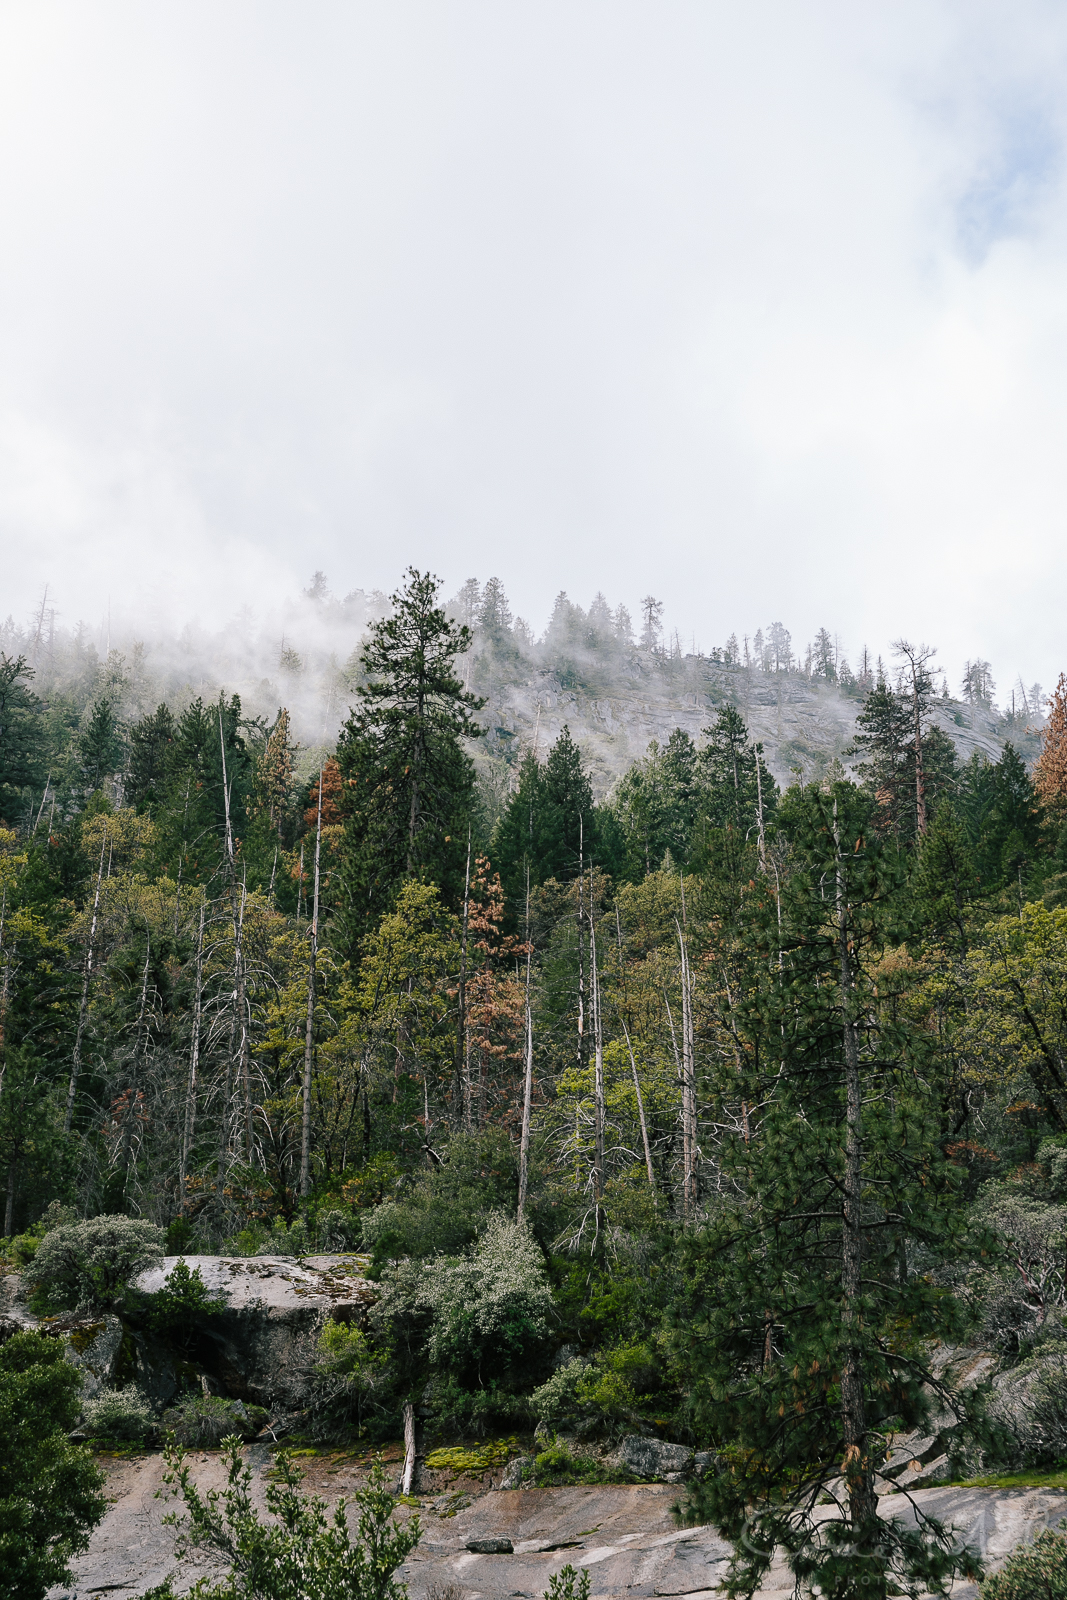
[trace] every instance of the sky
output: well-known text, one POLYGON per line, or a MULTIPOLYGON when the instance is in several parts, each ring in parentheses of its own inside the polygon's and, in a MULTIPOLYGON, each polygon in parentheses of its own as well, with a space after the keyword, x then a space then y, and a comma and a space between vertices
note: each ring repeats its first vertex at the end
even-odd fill
POLYGON ((612 604, 661 597, 668 627, 702 650, 780 618, 800 644, 825 625, 853 652, 904 637, 933 644, 954 683, 966 658, 989 658, 1001 691, 1066 670, 1067 505, 1067 10, 1062 3, 814 0, 460 0, 228 1, 0 0, 0 615, 29 616, 46 582, 61 625, 113 616, 145 626, 221 625, 241 607, 266 612, 322 568, 335 591, 395 587, 407 564, 437 571, 451 594, 467 576, 500 576, 516 610, 540 630, 560 589, 584 605, 601 588, 612 604))

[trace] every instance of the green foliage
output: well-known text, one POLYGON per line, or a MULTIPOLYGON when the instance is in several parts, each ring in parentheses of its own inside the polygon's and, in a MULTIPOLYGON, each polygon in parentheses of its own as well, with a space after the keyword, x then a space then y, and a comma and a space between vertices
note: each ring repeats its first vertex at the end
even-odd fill
POLYGON ((577 1484, 599 1484, 626 1481, 630 1475, 605 1467, 596 1457, 572 1453, 564 1446, 554 1443, 535 1456, 532 1468, 528 1469, 530 1483, 537 1487, 550 1487, 577 1484))
POLYGON ((415 1273, 386 1275, 383 1279, 384 1292, 374 1317, 395 1324, 420 1319, 426 1324, 425 1352, 430 1367, 480 1385, 493 1377, 503 1378, 522 1370, 545 1342, 552 1299, 541 1253, 527 1228, 495 1213, 467 1257, 459 1258, 436 1257, 415 1273))
POLYGON ((488 1129, 480 1134, 457 1134, 449 1141, 442 1164, 421 1171, 401 1197, 384 1201, 363 1219, 363 1243, 372 1250, 376 1272, 384 1262, 405 1257, 423 1258, 442 1253, 455 1253, 471 1244, 493 1210, 512 1207, 517 1191, 517 1162, 513 1143, 498 1130, 488 1129))
POLYGON ((34 674, 23 656, 12 658, 0 653, 0 822, 14 823, 23 815, 32 789, 42 780, 43 741, 42 706, 27 684, 34 674))
POLYGON ((264 1408, 219 1396, 202 1394, 185 1397, 164 1414, 163 1423, 180 1445, 200 1448, 216 1446, 231 1435, 246 1440, 255 1438, 267 1420, 268 1413, 264 1408))
POLYGON ((108 1308, 120 1302, 126 1284, 138 1273, 161 1262, 163 1250, 162 1229, 150 1222, 114 1214, 56 1227, 44 1237, 25 1273, 25 1282, 53 1307, 77 1309, 108 1308))
POLYGON ((437 602, 440 581, 410 568, 405 586, 391 597, 393 613, 372 625, 361 659, 365 678, 357 690, 359 704, 344 727, 338 747, 345 825, 340 881, 344 902, 335 933, 353 951, 392 901, 404 877, 432 877, 452 901, 462 892, 468 818, 474 795, 474 767, 461 741, 481 734, 472 716, 485 703, 464 689, 454 670, 454 657, 470 648, 469 630, 452 622, 437 602))
POLYGON ((697 1432, 734 1449, 732 1470, 690 1488, 689 1516, 714 1522, 737 1545, 728 1585, 729 1593, 746 1593, 760 1578, 776 1544, 785 1547, 795 1574, 831 1596, 851 1595, 856 1583, 935 1582, 971 1563, 933 1519, 908 1532, 878 1519, 872 1478, 893 1434, 923 1425, 934 1395, 963 1432, 978 1436, 977 1398, 951 1392, 929 1369, 922 1342, 932 1338, 963 1340, 974 1314, 969 1305, 928 1274, 908 1271, 907 1252, 918 1248, 945 1263, 994 1247, 992 1238, 969 1236, 957 1171, 941 1152, 928 1101, 914 1090, 916 1078, 937 1081, 926 1032, 909 1026, 902 1003, 909 972, 885 962, 897 928, 899 866, 872 832, 873 806, 854 786, 839 782, 827 793, 814 789, 788 795, 779 820, 791 839, 795 866, 780 900, 755 905, 749 927, 749 997, 734 1006, 733 1025, 744 1046, 732 1117, 737 1132, 720 1144, 721 1200, 706 1228, 680 1245, 687 1288, 677 1308, 676 1350, 689 1382, 697 1432), (841 1523, 820 1524, 814 1507, 844 1475, 841 1523), (743 1104, 759 1106, 758 1136, 744 1126, 743 1104))
POLYGON ((86 1449, 69 1444, 66 1436, 75 1425, 81 1408, 79 1374, 65 1358, 61 1342, 33 1333, 17 1333, 0 1347, 0 1530, 0 1591, 14 1600, 41 1600, 50 1587, 70 1580, 69 1559, 87 1547, 90 1532, 103 1517, 107 1504, 101 1491, 103 1479, 86 1449))
POLYGON ((319 1338, 317 1357, 317 1391, 312 1430, 317 1437, 335 1437, 353 1423, 358 1428, 363 1422, 369 1407, 389 1394, 391 1375, 387 1370, 387 1353, 376 1347, 359 1327, 330 1319, 325 1325, 319 1338))
POLYGON ((179 1259, 170 1270, 161 1289, 144 1297, 139 1308, 153 1331, 182 1345, 187 1344, 194 1332, 213 1316, 225 1310, 227 1301, 221 1291, 208 1290, 198 1266, 191 1270, 184 1259, 179 1259))
POLYGON ((1067 1525, 1061 1524, 1058 1529, 1047 1528, 1032 1542, 1010 1556, 1000 1571, 984 1581, 979 1588, 980 1600, 1067 1600, 1067 1525))
POLYGON ((551 1577, 545 1592, 545 1600, 588 1600, 591 1592, 591 1575, 588 1567, 579 1571, 568 1563, 551 1577))
POLYGON ((84 1425, 87 1433, 94 1438, 142 1443, 155 1428, 155 1420, 149 1399, 137 1385, 132 1383, 120 1389, 103 1391, 84 1403, 84 1425))
POLYGON ((180 1445, 167 1446, 164 1480, 184 1503, 185 1513, 170 1512, 167 1519, 178 1528, 178 1558, 193 1550, 209 1552, 231 1568, 222 1580, 202 1579, 192 1588, 197 1600, 401 1600, 407 1590, 393 1576, 422 1536, 417 1516, 402 1528, 392 1520, 396 1499, 386 1490, 383 1469, 377 1464, 367 1486, 353 1497, 359 1514, 355 1539, 349 1527, 343 1499, 328 1517, 325 1501, 299 1493, 302 1476, 286 1452, 276 1454, 274 1474, 266 1489, 266 1505, 271 1521, 262 1517, 251 1499, 252 1474, 242 1461, 238 1438, 223 1441, 226 1487, 202 1495, 191 1475, 180 1445))

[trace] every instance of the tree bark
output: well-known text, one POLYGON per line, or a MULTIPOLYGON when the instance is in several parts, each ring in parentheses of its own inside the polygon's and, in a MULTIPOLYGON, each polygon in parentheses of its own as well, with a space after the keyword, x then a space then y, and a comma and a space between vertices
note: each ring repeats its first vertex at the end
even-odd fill
POLYGON ((103 874, 104 856, 107 837, 106 828, 102 840, 89 940, 86 956, 78 1021, 74 1046, 64 1122, 64 1134, 71 1133, 78 1077, 80 1073, 82 1047, 87 1018, 91 978, 103 874))
POLYGON ((877 1498, 867 1441, 862 1350, 860 1346, 859 1306, 862 1265, 862 1096, 857 1029, 853 1014, 853 973, 845 862, 841 850, 836 800, 834 804, 834 834, 836 850, 837 931, 846 1097, 846 1133, 842 1217, 842 1322, 845 1344, 841 1376, 841 1411, 845 1453, 842 1466, 854 1528, 870 1528, 877 1520, 877 1498))
POLYGON ((314 869, 313 914, 310 928, 307 1006, 303 1085, 300 1186, 300 1193, 306 1197, 310 1190, 310 1137, 313 1052, 320 876, 321 819, 322 815, 322 769, 320 765, 316 826, 314 869))
POLYGON ((186 1103, 179 1178, 179 1210, 184 1212, 189 1161, 195 1132, 202 1009, 203 977, 203 953, 205 918, 205 905, 203 901, 200 910, 196 964, 189 1078, 186 1103))

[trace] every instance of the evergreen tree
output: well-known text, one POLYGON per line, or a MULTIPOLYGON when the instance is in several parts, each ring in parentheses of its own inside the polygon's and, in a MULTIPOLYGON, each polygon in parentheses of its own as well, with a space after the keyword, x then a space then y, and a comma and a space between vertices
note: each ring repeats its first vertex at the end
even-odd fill
POLYGON ((736 1545, 728 1593, 751 1594, 780 1546, 800 1583, 836 1600, 860 1594, 884 1596, 917 1579, 929 1586, 974 1564, 945 1531, 921 1512, 913 1530, 878 1515, 876 1480, 894 1433, 922 1425, 933 1401, 964 1419, 961 1402, 930 1371, 924 1341, 961 1338, 970 1314, 928 1270, 912 1271, 908 1252, 921 1251, 925 1263, 952 1261, 964 1247, 957 1173, 943 1155, 920 1086, 938 1071, 925 1029, 908 1027, 895 991, 908 979, 885 972, 882 956, 899 937, 900 873, 896 855, 878 843, 871 799, 846 782, 825 793, 813 788, 788 797, 780 813, 794 863, 778 904, 769 894, 750 912, 746 931, 751 980, 728 1009, 730 1028, 741 1047, 720 1087, 719 1123, 737 1129, 722 1141, 716 1218, 684 1250, 691 1292, 682 1306, 675 1340, 692 1385, 697 1424, 726 1450, 731 1469, 690 1489, 691 1519, 713 1521, 736 1545), (826 1496, 837 1506, 830 1520, 816 1510, 826 1496))
POLYGON ((675 728, 663 750, 653 741, 644 760, 635 763, 620 781, 611 809, 620 830, 623 847, 623 869, 632 882, 660 868, 667 852, 679 867, 688 863, 692 835, 699 802, 698 759, 696 748, 688 733, 675 728))
POLYGON ((538 838, 538 882, 553 877, 563 881, 578 874, 580 855, 591 863, 596 851, 596 818, 591 784, 582 762, 581 753, 565 725, 548 754, 541 781, 538 838))
POLYGON ((170 774, 177 729, 175 718, 166 704, 160 704, 153 713, 131 725, 128 741, 128 762, 124 788, 126 801, 138 810, 149 809, 161 800, 170 774))
POLYGON ((777 787, 763 760, 762 746, 750 744, 747 726, 735 707, 726 704, 720 710, 714 724, 704 732, 707 742, 699 754, 698 762, 701 793, 701 815, 706 826, 735 828, 744 834, 759 831, 761 804, 765 828, 777 803, 777 787))
POLYGON ((405 586, 391 597, 392 614, 372 626, 361 656, 366 681, 357 691, 359 703, 344 726, 337 750, 344 785, 346 823, 340 876, 345 903, 340 936, 353 947, 392 901, 403 879, 424 876, 438 883, 447 898, 454 900, 462 889, 468 823, 474 790, 474 766, 462 742, 483 732, 472 716, 485 702, 465 690, 454 670, 455 657, 471 648, 470 630, 453 622, 437 602, 440 580, 411 568, 405 586))
POLYGON ((27 686, 33 672, 22 656, 12 658, 0 653, 0 821, 11 823, 19 819, 30 797, 30 792, 42 779, 43 744, 41 715, 43 709, 37 697, 27 686))
POLYGON ((108 780, 121 770, 124 759, 124 741, 123 732, 109 700, 102 697, 94 702, 89 715, 76 739, 73 754, 77 787, 86 795, 105 789, 108 780))
POLYGON ((1019 885, 1038 855, 1042 841, 1041 815, 1035 790, 1021 758, 1009 742, 997 763, 987 761, 976 752, 963 771, 959 784, 960 808, 984 890, 988 892, 1014 880, 1019 885))

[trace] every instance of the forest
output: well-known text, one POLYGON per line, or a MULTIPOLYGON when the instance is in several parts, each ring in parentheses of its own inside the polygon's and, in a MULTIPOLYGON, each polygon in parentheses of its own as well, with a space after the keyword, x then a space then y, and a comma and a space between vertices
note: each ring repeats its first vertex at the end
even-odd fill
MULTIPOLYGON (((640 1423, 719 1451, 731 1469, 690 1488, 690 1513, 735 1532, 760 1504, 773 1542, 789 1533, 784 1509, 843 1483, 849 1526, 861 1544, 876 1524, 874 1478, 895 1433, 918 1426, 934 1402, 952 1408, 959 1460, 974 1470, 999 1460, 1055 1465, 1067 1446, 1067 679, 1043 706, 1037 686, 1002 716, 999 755, 958 753, 929 650, 900 642, 891 661, 844 672, 828 634, 805 670, 843 684, 858 708, 852 744, 783 787, 723 676, 698 736, 678 727, 605 787, 567 726, 541 744, 488 722, 469 622, 430 574, 414 571, 369 618, 336 743, 301 750, 290 708, 253 714, 232 691, 122 713, 111 656, 81 709, 39 687, 29 653, 0 654, 0 1178, 8 1259, 59 1220, 119 1214, 159 1224, 171 1255, 363 1251, 383 1292, 370 1334, 337 1335, 348 1426, 385 1438, 407 1399, 421 1398, 442 1435, 471 1437, 568 1417, 589 1433, 640 1423), (1007 1370, 1039 1362, 1039 1400, 1008 1418, 975 1392, 950 1391, 929 1361, 934 1345, 993 1347, 1007 1370)), ((897 1555, 929 1576, 954 1560, 935 1534, 897 1555)), ((969 704, 990 706, 988 664, 968 664, 969 704)), ((751 645, 732 640, 715 661, 743 668, 751 645)), ((644 648, 673 659, 650 612, 644 648)), ((790 669, 760 636, 760 672, 790 669)))

